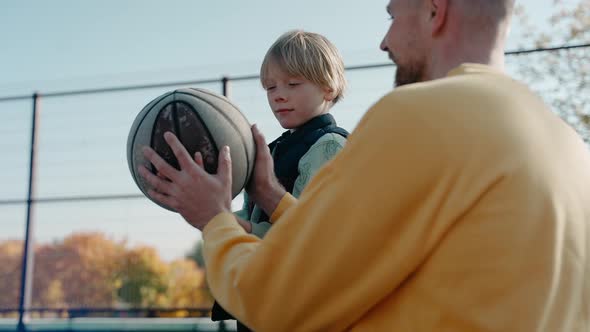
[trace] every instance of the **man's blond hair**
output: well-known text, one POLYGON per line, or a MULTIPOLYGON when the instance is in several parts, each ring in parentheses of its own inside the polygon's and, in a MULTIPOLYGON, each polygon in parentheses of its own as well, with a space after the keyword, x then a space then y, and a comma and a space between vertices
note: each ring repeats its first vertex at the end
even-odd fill
POLYGON ((326 38, 320 34, 308 32, 300 30, 294 30, 286 33, 279 37, 268 50, 263 61, 260 72, 260 80, 264 87, 268 74, 269 66, 272 63, 277 65, 289 75, 296 77, 302 77, 317 85, 322 88, 328 88, 332 90, 334 94, 333 104, 342 98, 347 84, 344 73, 344 66, 342 58, 337 48, 326 38))

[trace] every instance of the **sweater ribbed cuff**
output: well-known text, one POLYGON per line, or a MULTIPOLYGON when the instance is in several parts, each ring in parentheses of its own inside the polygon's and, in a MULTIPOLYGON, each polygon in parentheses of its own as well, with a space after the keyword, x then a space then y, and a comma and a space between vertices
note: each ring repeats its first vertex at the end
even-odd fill
POLYGON ((287 192, 281 199, 277 207, 270 217, 270 222, 273 223, 281 217, 284 213, 284 212, 297 203, 297 199, 287 192))

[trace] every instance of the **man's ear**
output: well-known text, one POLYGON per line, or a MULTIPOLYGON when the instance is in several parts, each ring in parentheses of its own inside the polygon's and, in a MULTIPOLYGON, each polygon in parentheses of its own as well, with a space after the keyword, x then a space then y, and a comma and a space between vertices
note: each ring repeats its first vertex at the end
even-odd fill
POLYGON ((431 31, 433 36, 439 34, 444 27, 446 23, 447 17, 448 4, 449 0, 430 0, 430 21, 432 30, 431 31))

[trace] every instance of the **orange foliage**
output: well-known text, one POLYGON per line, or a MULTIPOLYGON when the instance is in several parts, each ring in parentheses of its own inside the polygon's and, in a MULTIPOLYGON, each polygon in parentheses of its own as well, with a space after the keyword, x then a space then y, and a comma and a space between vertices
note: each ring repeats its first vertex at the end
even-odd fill
POLYGON ((186 259, 172 261, 168 277, 169 285, 168 297, 169 301, 168 305, 172 307, 197 307, 204 306, 208 307, 212 306, 212 299, 206 286, 205 275, 204 270, 198 268, 194 261, 186 259))
POLYGON ((11 241, 0 242, 0 308, 17 308, 19 303, 20 278, 21 272, 21 266, 23 243, 22 241, 11 240, 11 241))
POLYGON ((87 233, 83 234, 73 234, 67 237, 62 242, 42 246, 37 249, 35 260, 33 287, 33 306, 59 306, 66 305, 72 307, 110 307, 116 303, 116 295, 113 289, 114 278, 116 273, 120 268, 121 257, 124 253, 124 244, 113 241, 98 233, 87 233))
MULTIPOLYGON (((206 286, 204 272, 191 260, 183 259, 168 263, 161 260, 156 250, 146 246, 128 249, 124 241, 116 241, 100 233, 76 233, 68 236, 61 241, 37 246, 35 252, 33 275, 33 307, 89 307, 117 307, 122 308, 131 306, 150 307, 209 307, 212 302, 206 286)), ((5 241, 0 243, 0 308, 16 308, 18 305, 23 241, 5 241)))
POLYGON ((120 269, 117 277, 119 298, 132 305, 141 307, 156 306, 161 306, 165 304, 167 286, 165 278, 168 270, 168 266, 162 262, 155 249, 148 247, 140 247, 130 251, 125 255, 122 268, 120 269))

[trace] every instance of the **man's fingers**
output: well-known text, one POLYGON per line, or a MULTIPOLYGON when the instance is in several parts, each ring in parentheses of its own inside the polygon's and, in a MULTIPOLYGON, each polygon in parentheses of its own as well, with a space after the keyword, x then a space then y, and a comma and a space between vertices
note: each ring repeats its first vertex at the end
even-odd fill
POLYGON ((172 183, 167 180, 162 178, 159 176, 155 175, 143 166, 139 166, 138 170, 141 176, 153 187, 155 191, 168 195, 172 194, 174 190, 172 183))
POLYGON ((182 170, 187 170, 191 168, 193 164, 193 160, 190 155, 186 149, 174 134, 170 132, 164 133, 164 138, 172 150, 177 159, 182 170))
POLYGON ((254 141, 255 139, 257 153, 256 158, 257 159, 261 157, 270 158, 271 154, 267 144, 265 140, 265 138, 261 131, 259 130, 256 124, 252 126, 252 130, 254 141))
POLYGON ((144 155, 154 166, 158 171, 161 174, 167 178, 173 180, 171 181, 175 181, 178 179, 179 173, 175 168, 170 165, 162 158, 151 148, 145 145, 142 150, 144 155))
POLYGON ((161 203, 178 212, 178 205, 176 199, 170 196, 168 196, 154 190, 150 189, 147 194, 158 202, 161 203))
POLYGON ((267 146, 264 135, 262 133, 258 128, 256 124, 255 124, 251 127, 253 135, 256 145, 257 148, 262 148, 263 146, 267 146))
POLYGON ((217 175, 225 186, 231 188, 232 184, 232 164, 231 159, 230 150, 229 146, 224 146, 220 154, 219 154, 217 175))
POLYGON ((194 155, 194 160, 197 164, 198 165, 202 168, 204 167, 202 155, 198 150, 194 155))

